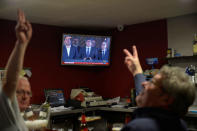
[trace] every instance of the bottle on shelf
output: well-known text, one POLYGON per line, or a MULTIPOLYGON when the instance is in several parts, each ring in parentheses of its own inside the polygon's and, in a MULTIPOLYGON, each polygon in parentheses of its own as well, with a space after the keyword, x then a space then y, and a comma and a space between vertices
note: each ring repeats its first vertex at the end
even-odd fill
POLYGON ((195 65, 195 74, 194 75, 195 85, 197 85, 197 67, 195 65))
POLYGON ((191 66, 186 67, 186 73, 189 75, 192 82, 195 83, 196 80, 195 79, 196 74, 195 76, 196 71, 196 67, 193 65, 189 65, 191 66))
POLYGON ((136 92, 135 88, 131 88, 131 106, 136 106, 136 101, 135 100, 136 96, 136 92))
POLYGON ((193 55, 197 55, 197 34, 194 35, 193 48, 193 55))
POLYGON ((81 118, 80 131, 88 131, 88 125, 87 127, 86 117, 84 112, 82 112, 81 118))
POLYGON ((127 96, 125 97, 126 105, 127 106, 129 106, 131 103, 131 98, 127 96))

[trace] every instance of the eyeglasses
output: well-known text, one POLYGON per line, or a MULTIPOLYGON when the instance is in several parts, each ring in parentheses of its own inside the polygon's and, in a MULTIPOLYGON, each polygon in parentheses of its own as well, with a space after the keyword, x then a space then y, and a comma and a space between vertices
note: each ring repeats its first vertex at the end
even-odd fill
POLYGON ((17 95, 21 95, 25 96, 26 95, 30 97, 32 97, 32 93, 30 91, 18 90, 16 91, 17 95))
POLYGON ((150 85, 153 85, 157 87, 162 90, 163 93, 166 93, 166 90, 162 87, 161 82, 156 81, 156 80, 151 79, 148 81, 150 85))

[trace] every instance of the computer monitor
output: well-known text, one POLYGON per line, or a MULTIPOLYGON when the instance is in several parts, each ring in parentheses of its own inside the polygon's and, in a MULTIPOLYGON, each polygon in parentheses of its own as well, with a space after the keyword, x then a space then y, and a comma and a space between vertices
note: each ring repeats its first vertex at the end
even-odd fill
POLYGON ((45 97, 47 101, 47 103, 48 101, 51 107, 64 106, 65 104, 64 90, 62 89, 44 89, 45 97))

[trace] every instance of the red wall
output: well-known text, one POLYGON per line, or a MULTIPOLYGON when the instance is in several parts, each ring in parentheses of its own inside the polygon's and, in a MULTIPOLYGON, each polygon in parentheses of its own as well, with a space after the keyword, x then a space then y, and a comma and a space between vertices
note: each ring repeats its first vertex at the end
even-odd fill
MULTIPOLYGON (((112 36, 111 67, 85 67, 61 66, 60 61, 61 47, 62 33, 87 33, 91 34, 95 32, 91 31, 85 31, 69 30, 64 28, 52 26, 33 24, 33 37, 27 50, 25 58, 24 67, 30 67, 33 74, 30 80, 32 88, 33 95, 32 99, 32 103, 39 104, 44 101, 44 88, 63 88, 65 91, 65 95, 67 99, 70 94, 71 89, 81 86, 85 86, 90 88, 98 94, 107 97, 114 97, 119 96, 124 97, 130 95, 130 88, 133 88, 133 80, 126 67, 124 64, 124 55, 122 51, 125 48, 131 48, 132 43, 133 44, 137 45, 139 56, 142 64, 144 68, 151 68, 144 63, 146 57, 159 57, 159 63, 156 67, 160 67, 160 65, 164 64, 164 59, 161 59, 166 56, 167 42, 167 27, 166 20, 160 20, 158 21, 150 22, 141 24, 133 25, 125 27, 124 31, 120 32, 116 30, 112 30, 107 32, 96 32, 98 34, 108 35, 111 34, 112 36)), ((1 51, 0 60, 0 67, 4 67, 11 52, 14 46, 15 39, 14 27, 16 23, 11 21, 0 20, 0 53, 1 51)))

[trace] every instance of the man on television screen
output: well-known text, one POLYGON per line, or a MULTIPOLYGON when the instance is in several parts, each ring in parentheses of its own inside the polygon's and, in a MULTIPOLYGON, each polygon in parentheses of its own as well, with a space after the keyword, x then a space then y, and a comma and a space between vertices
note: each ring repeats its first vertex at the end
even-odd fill
POLYGON ((107 43, 108 42, 104 41, 101 43, 101 47, 98 52, 98 60, 108 60, 109 54, 109 49, 107 47, 107 43))
POLYGON ((78 52, 76 47, 71 44, 71 39, 72 37, 68 35, 64 37, 64 40, 62 52, 62 60, 63 62, 68 60, 71 59, 76 59, 78 55, 78 52))
POLYGON ((73 40, 72 38, 72 45, 77 48, 78 53, 79 52, 81 47, 80 47, 79 43, 80 45, 79 40, 78 38, 74 38, 73 40))
POLYGON ((91 38, 87 38, 85 42, 85 46, 81 48, 79 55, 80 58, 84 60, 97 60, 97 49, 94 47, 92 47, 92 39, 91 38))

